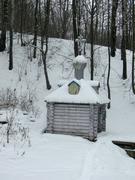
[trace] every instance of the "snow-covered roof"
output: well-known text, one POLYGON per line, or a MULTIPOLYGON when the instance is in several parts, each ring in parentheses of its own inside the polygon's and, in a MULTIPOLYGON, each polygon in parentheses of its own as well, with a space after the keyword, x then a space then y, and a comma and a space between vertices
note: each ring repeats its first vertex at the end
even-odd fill
MULTIPOLYGON (((95 87, 100 86, 100 85, 99 81, 89 80, 85 80, 90 86, 95 87)), ((59 87, 64 85, 65 84, 69 83, 73 80, 68 80, 62 79, 64 80, 60 80, 57 85, 59 86, 59 87)))
POLYGON ((50 94, 46 97, 46 101, 49 102, 67 103, 76 103, 91 104, 95 104, 99 103, 102 104, 107 103, 110 101, 107 98, 103 97, 96 93, 94 89, 90 86, 89 81, 85 81, 84 79, 78 80, 74 79, 74 81, 78 83, 80 86, 80 90, 78 94, 74 95, 69 94, 68 89, 68 84, 73 81, 73 80, 65 84, 61 87, 56 90, 55 90, 50 94))
POLYGON ((78 56, 74 58, 73 63, 78 63, 76 62, 81 63, 87 63, 87 59, 82 55, 78 55, 78 56))

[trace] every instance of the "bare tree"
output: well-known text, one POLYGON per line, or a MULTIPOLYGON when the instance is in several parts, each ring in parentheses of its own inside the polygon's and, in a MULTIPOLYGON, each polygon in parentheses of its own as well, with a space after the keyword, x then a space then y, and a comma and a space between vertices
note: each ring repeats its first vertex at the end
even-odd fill
POLYGON ((132 8, 132 35, 133 33, 132 37, 133 35, 132 42, 132 90, 135 95, 135 79, 134 81, 135 77, 135 73, 134 75, 135 68, 135 64, 134 66, 135 60, 135 5, 134 0, 132 0, 133 5, 132 3, 133 7, 132 8))
POLYGON ((23 21, 24 7, 24 0, 21 0, 20 4, 21 2, 21 13, 20 17, 21 15, 20 22, 20 32, 21 46, 23 46, 24 45, 23 40, 23 21))
POLYGON ((42 57, 44 67, 44 71, 46 82, 46 86, 48 90, 52 88, 51 87, 48 75, 47 68, 47 64, 46 62, 48 50, 48 41, 49 33, 48 35, 49 31, 48 33, 49 27, 49 22, 50 12, 51 0, 47 0, 45 4, 45 0, 44 1, 44 6, 45 14, 45 18, 41 32, 41 41, 42 57), (44 43, 44 39, 45 41, 45 50, 43 49, 44 43))
POLYGON ((2 12, 2 25, 1 29, 2 31, 1 30, 0 43, 0 52, 4 51, 6 47, 6 34, 8 19, 8 0, 1 0, 1 4, 2 8, 1 6, 2 12))
POLYGON ((123 62, 123 72, 122 77, 123 81, 125 79, 127 79, 127 69, 126 54, 126 14, 127 0, 123 0, 122 3, 122 33, 121 48, 121 59, 123 62))
POLYGON ((65 39, 66 37, 66 36, 68 29, 69 22, 70 16, 70 8, 69 10, 70 6, 69 2, 71 1, 68 0, 59 0, 60 11, 59 15, 60 13, 60 20, 61 24, 60 22, 61 26, 61 38, 65 39))
POLYGON ((90 40, 89 38, 90 44, 90 56, 91 72, 91 80, 95 79, 94 78, 94 39, 95 41, 94 36, 95 36, 94 29, 95 31, 94 27, 96 27, 96 31, 97 29, 97 23, 96 26, 94 26, 95 22, 94 21, 96 13, 97 11, 98 13, 97 6, 102 2, 99 0, 100 1, 96 0, 89 1, 89 2, 88 4, 87 0, 85 0, 83 1, 86 8, 86 11, 88 11, 90 16, 90 40))
POLYGON ((116 30, 117 28, 116 23, 116 19, 118 4, 118 0, 112 0, 112 8, 111 23, 111 56, 114 57, 115 56, 116 46, 116 30))
POLYGON ((77 4, 78 6, 77 0, 72 0, 72 7, 73 21, 73 28, 74 42, 74 50, 75 58, 78 54, 78 45, 76 41, 77 37, 78 37, 77 24, 77 8, 78 10, 77 4))
MULTIPOLYGON (((111 99, 110 86, 110 82, 109 84, 110 79, 110 75, 111 63, 111 59, 110 44, 110 0, 108 0, 108 69, 107 82, 108 96, 109 99, 111 99)), ((110 102, 108 105, 108 110, 110 107, 110 102)))
POLYGON ((10 3, 10 38, 9 53, 9 70, 12 70, 13 68, 13 30, 14 16, 14 0, 11 0, 10 3))
POLYGON ((90 60, 91 64, 91 80, 95 79, 94 78, 94 17, 96 5, 95 4, 95 0, 92 0, 91 5, 91 14, 90 12, 91 16, 90 33, 90 37, 91 51, 90 50, 91 54, 90 60))
POLYGON ((39 0, 36 0, 34 16, 35 21, 34 26, 34 38, 33 42, 34 48, 33 54, 33 58, 36 58, 36 50, 37 42, 37 38, 38 24, 38 8, 39 0))

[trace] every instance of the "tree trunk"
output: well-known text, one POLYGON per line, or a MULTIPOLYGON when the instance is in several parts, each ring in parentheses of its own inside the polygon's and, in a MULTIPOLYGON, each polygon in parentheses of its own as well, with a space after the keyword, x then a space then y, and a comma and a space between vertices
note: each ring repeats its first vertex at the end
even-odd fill
POLYGON ((45 53, 44 53, 42 58, 43 58, 44 71, 46 80, 46 86, 49 91, 51 88, 50 82, 49 79, 47 70, 47 66, 46 62, 48 50, 48 38, 46 38, 46 48, 45 53))
POLYGON ((37 47, 36 49, 37 43, 37 38, 38 24, 38 19, 37 15, 38 11, 38 6, 39 0, 36 0, 35 10, 34 19, 35 17, 34 31, 34 37, 33 46, 34 44, 33 58, 36 58, 36 51, 37 47))
POLYGON ((23 0, 21 0, 21 13, 20 26, 20 36, 21 42, 21 46, 24 46, 23 39, 23 10, 24 12, 23 7, 23 0))
POLYGON ((125 17, 126 13, 126 10, 127 0, 123 0, 122 3, 122 34, 121 49, 121 60, 123 60, 123 72, 122 77, 123 81, 125 79, 127 79, 127 69, 126 54, 126 21, 125 23, 126 19, 126 15, 125 17))
POLYGON ((75 57, 78 56, 78 43, 76 41, 77 37, 78 39, 77 25, 77 10, 76 3, 77 5, 76 0, 72 0, 72 6, 73 20, 73 28, 74 42, 74 51, 75 57))
POLYGON ((116 27, 117 29, 116 24, 116 17, 118 5, 118 0, 113 0, 112 3, 112 10, 111 25, 111 56, 114 57, 115 57, 116 45, 116 27))
MULTIPOLYGON (((110 45, 110 0, 108 0, 108 36, 107 34, 108 38, 108 69, 107 82, 108 96, 109 99, 111 99, 110 86, 110 81, 109 83, 110 79, 110 74, 111 64, 111 60, 110 45)), ((108 105, 108 110, 110 107, 110 102, 108 105)))
POLYGON ((133 2, 132 15, 132 24, 133 22, 132 26, 133 28, 132 29, 133 33, 132 31, 133 35, 132 42, 132 89, 134 95, 135 93, 135 79, 134 81, 135 77, 135 73, 134 75, 135 67, 134 68, 135 64, 134 66, 135 62, 135 5, 134 0, 133 0, 132 4, 133 2))
POLYGON ((12 70, 13 68, 13 30, 14 16, 14 0, 11 0, 10 5, 10 38, 9 53, 9 70, 12 70))
POLYGON ((92 0, 91 14, 91 18, 90 31, 90 37, 91 51, 90 50, 91 56, 90 54, 91 58, 90 56, 91 70, 91 80, 95 79, 94 78, 94 36, 93 29, 94 23, 93 25, 94 21, 94 0, 92 0))
POLYGON ((6 48, 6 31, 8 19, 8 0, 3 0, 2 3, 2 28, 1 26, 2 30, 1 28, 2 32, 1 30, 0 44, 0 52, 4 51, 6 48))
POLYGON ((44 29, 42 33, 42 43, 41 41, 42 45, 42 49, 43 48, 44 38, 45 35, 46 44, 46 48, 44 53, 42 53, 42 58, 44 67, 44 71, 46 82, 46 86, 48 90, 51 89, 51 85, 50 84, 47 70, 47 66, 46 62, 48 50, 48 33, 49 23, 50 9, 50 4, 51 0, 47 0, 46 5, 45 11, 46 13, 45 20, 44 29))

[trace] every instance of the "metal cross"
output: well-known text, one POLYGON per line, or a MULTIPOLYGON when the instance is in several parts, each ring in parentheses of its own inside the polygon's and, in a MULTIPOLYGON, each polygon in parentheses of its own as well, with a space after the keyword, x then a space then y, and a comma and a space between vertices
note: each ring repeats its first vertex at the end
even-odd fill
POLYGON ((83 55, 85 55, 85 47, 86 39, 83 39, 83 36, 82 35, 78 36, 78 38, 74 41, 78 43, 78 54, 81 55, 82 53, 82 49, 83 51, 83 55))

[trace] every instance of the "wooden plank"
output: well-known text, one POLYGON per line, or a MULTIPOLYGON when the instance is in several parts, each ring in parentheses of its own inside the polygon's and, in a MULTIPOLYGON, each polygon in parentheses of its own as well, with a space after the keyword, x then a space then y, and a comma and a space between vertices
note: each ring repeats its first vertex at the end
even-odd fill
POLYGON ((58 111, 70 111, 81 112, 79 111, 83 112, 81 111, 88 112, 89 112, 89 109, 87 108, 69 108, 67 107, 63 108, 55 107, 54 109, 58 111))
POLYGON ((135 159, 135 151, 133 150, 129 150, 125 149, 125 150, 129 156, 135 159))
POLYGON ((57 122, 65 123, 63 122, 72 123, 76 123, 74 124, 83 123, 81 124, 85 123, 83 124, 87 123, 89 126, 89 119, 78 119, 72 118, 72 119, 68 117, 69 118, 64 117, 66 118, 62 118, 58 117, 59 118, 55 117, 54 120, 57 122))
POLYGON ((60 115, 62 114, 58 115, 54 114, 54 118, 57 119, 61 119, 65 120, 63 119, 67 120, 65 119, 70 120, 83 120, 81 121, 89 120, 89 116, 83 116, 85 117, 81 116, 76 115, 78 116, 74 115, 69 114, 71 115, 64 114, 66 115, 60 115))
POLYGON ((54 127, 55 128, 65 129, 70 130, 70 129, 77 130, 79 129, 80 131, 83 130, 87 130, 88 133, 90 130, 90 128, 86 126, 79 126, 71 125, 67 125, 65 124, 61 126, 60 124, 55 124, 54 127))
POLYGON ((89 138, 88 134, 87 133, 77 132, 79 133, 74 132, 70 132, 60 131, 55 131, 52 133, 56 134, 60 134, 69 135, 80 136, 85 138, 89 138))
POLYGON ((59 128, 58 130, 58 128, 56 129, 55 127, 53 132, 59 132, 69 134, 82 135, 88 135, 88 132, 85 130, 83 130, 79 131, 81 130, 77 130, 73 131, 75 130, 69 130, 71 131, 64 129, 64 130, 59 128))
POLYGON ((85 113, 89 114, 89 109, 80 109, 82 108, 77 109, 71 108, 72 109, 67 108, 63 109, 55 108, 54 111, 59 113, 63 112, 64 113, 68 112, 66 113, 80 113, 81 115, 81 113, 85 114, 85 113))
POLYGON ((55 114, 54 119, 64 121, 64 122, 67 121, 71 122, 69 121, 74 122, 72 121, 77 122, 89 122, 90 119, 87 117, 83 117, 85 118, 81 117, 69 116, 64 115, 66 116, 56 116, 55 114))
POLYGON ((76 109, 80 109, 78 108, 83 109, 89 109, 89 106, 83 106, 77 105, 75 106, 71 104, 71 105, 64 106, 62 105, 58 106, 58 105, 53 106, 56 108, 62 109, 65 108, 63 109, 67 108, 72 109, 72 108, 76 109))
POLYGON ((54 126, 58 127, 56 126, 58 126, 62 128, 63 127, 68 127, 66 128, 70 127, 68 128, 72 127, 71 128, 73 127, 82 129, 81 128, 91 129, 88 127, 88 124, 82 124, 68 123, 62 123, 62 124, 54 121, 54 126))
POLYGON ((74 126, 82 128, 84 127, 88 127, 90 130, 89 123, 82 123, 78 122, 80 123, 68 122, 62 122, 54 121, 54 126, 57 125, 61 126, 61 127, 65 126, 69 127, 68 126, 74 127, 74 126))
POLYGON ((87 124, 89 127, 89 120, 82 120, 68 119, 59 119, 61 118, 57 119, 55 116, 54 122, 61 123, 61 124, 66 123, 70 123, 78 125, 78 124, 82 125, 83 124, 87 124))
POLYGON ((55 131, 56 129, 59 130, 68 131, 66 132, 70 131, 77 132, 75 131, 86 132, 88 133, 89 132, 89 128, 85 127, 84 129, 84 127, 82 128, 75 126, 62 126, 62 127, 58 125, 59 126, 55 125, 54 128, 55 131))
POLYGON ((61 111, 63 110, 59 111, 55 110, 54 113, 55 115, 62 116, 66 116, 64 115, 70 116, 74 116, 85 117, 89 117, 90 115, 90 113, 88 112, 82 112, 78 111, 80 112, 72 111, 61 111))
POLYGON ((59 110, 61 111, 54 110, 54 114, 59 115, 63 115, 64 117, 65 114, 69 116, 69 115, 74 116, 87 116, 85 117, 90 116, 90 112, 86 111, 77 111, 71 110, 73 111, 69 111, 59 110))
POLYGON ((127 142, 121 141, 112 141, 114 144, 124 149, 130 157, 135 158, 135 142, 129 142, 125 141, 127 142))
POLYGON ((119 146, 123 148, 134 149, 135 149, 135 142, 119 141, 112 141, 114 144, 119 146))
POLYGON ((74 108, 79 107, 85 108, 90 106, 90 104, 75 104, 71 103, 69 104, 55 103, 54 106, 57 107, 55 106, 60 107, 69 107, 73 108, 76 107, 74 108))

